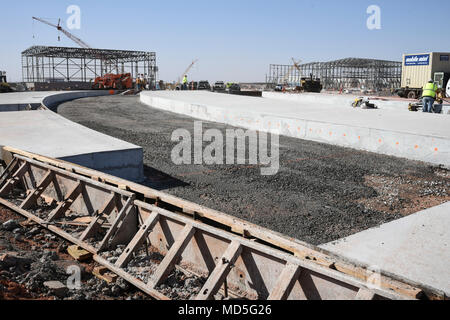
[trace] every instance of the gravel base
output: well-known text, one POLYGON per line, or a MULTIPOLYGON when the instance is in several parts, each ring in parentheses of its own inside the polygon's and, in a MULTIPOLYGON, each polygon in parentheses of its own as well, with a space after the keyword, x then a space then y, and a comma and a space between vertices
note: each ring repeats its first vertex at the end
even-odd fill
MULTIPOLYGON (((171 150, 177 143, 171 141, 172 131, 183 127, 192 133, 195 119, 154 109, 141 104, 137 96, 105 96, 107 97, 86 98, 64 103, 57 107, 57 112, 68 119, 98 131, 143 147, 144 153, 145 174, 148 178, 144 184, 194 202, 232 215, 284 234, 316 245, 336 240, 429 207, 449 201, 450 179, 447 171, 419 162, 287 137, 280 137, 280 170, 276 176, 260 176, 260 168, 243 165, 174 165, 171 160, 171 150), (381 190, 378 184, 385 180, 390 182, 381 190)), ((203 122, 203 129, 216 128, 225 135, 225 129, 233 127, 217 123, 203 122)))

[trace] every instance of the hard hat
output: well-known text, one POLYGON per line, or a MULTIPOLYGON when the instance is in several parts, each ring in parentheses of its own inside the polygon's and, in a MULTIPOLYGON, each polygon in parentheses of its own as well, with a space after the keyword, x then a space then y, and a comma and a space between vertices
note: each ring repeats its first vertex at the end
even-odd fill
POLYGON ((431 79, 427 82, 432 83, 435 81, 432 79, 431 79))

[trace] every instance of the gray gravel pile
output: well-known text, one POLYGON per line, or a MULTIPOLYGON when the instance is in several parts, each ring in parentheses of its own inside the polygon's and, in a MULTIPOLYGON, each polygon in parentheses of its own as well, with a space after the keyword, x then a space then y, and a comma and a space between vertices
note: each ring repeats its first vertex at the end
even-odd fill
MULTIPOLYGON (((180 128, 186 129, 192 134, 195 119, 154 109, 139 103, 138 97, 108 96, 81 99, 61 104, 58 108, 58 113, 71 120, 98 131, 143 147, 144 151, 144 168, 147 178, 146 185, 194 202, 232 215, 295 238, 314 244, 326 243, 402 217, 402 201, 410 206, 407 195, 391 193, 392 203, 398 204, 391 210, 384 208, 384 201, 377 190, 366 181, 366 176, 380 176, 389 180, 399 178, 414 181, 428 181, 433 187, 418 185, 417 192, 435 197, 434 201, 424 204, 413 204, 407 213, 416 212, 427 206, 432 206, 448 201, 448 176, 437 174, 441 170, 419 162, 287 137, 280 137, 280 170, 275 176, 261 176, 259 168, 239 165, 174 165, 171 160, 171 152, 176 143, 171 141, 173 131, 180 128)), ((230 127, 219 123, 203 122, 203 129, 217 128, 225 135, 225 130, 230 127)))

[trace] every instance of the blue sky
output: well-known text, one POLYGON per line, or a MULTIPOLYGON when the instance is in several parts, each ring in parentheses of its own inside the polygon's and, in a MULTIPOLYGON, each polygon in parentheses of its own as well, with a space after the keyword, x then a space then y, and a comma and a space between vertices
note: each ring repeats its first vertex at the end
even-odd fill
POLYGON ((269 64, 289 64, 291 56, 304 62, 324 61, 348 57, 357 57, 400 60, 403 53, 410 53, 434 51, 450 51, 450 27, 450 1, 445 0, 431 5, 431 15, 424 16, 427 4, 417 0, 397 0, 393 1, 377 0, 344 0, 340 1, 286 0, 282 1, 232 0, 223 1, 205 0, 136 1, 70 0, 10 1, 2 0, 1 18, 3 29, 0 35, 0 70, 6 70, 10 81, 21 80, 20 52, 32 45, 77 46, 62 34, 59 43, 57 30, 38 22, 32 22, 31 16, 46 18, 55 24, 60 17, 65 22, 69 16, 66 12, 68 6, 76 3, 81 9, 81 29, 71 31, 93 47, 119 49, 155 51, 160 71, 160 78, 167 81, 175 80, 194 59, 200 59, 189 76, 194 80, 264 81, 269 64), (366 26, 368 5, 377 4, 381 9, 381 30, 368 30, 366 26))

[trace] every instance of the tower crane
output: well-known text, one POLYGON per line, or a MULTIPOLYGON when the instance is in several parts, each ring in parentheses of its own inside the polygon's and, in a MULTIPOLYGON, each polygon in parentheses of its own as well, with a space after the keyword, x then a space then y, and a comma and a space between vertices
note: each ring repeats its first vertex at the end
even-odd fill
POLYGON ((66 35, 67 37, 79 45, 80 47, 85 48, 91 48, 88 44, 66 30, 60 26, 60 19, 58 19, 58 25, 55 25, 47 21, 40 18, 34 17, 32 17, 33 19, 48 25, 55 28, 59 31, 66 35))

